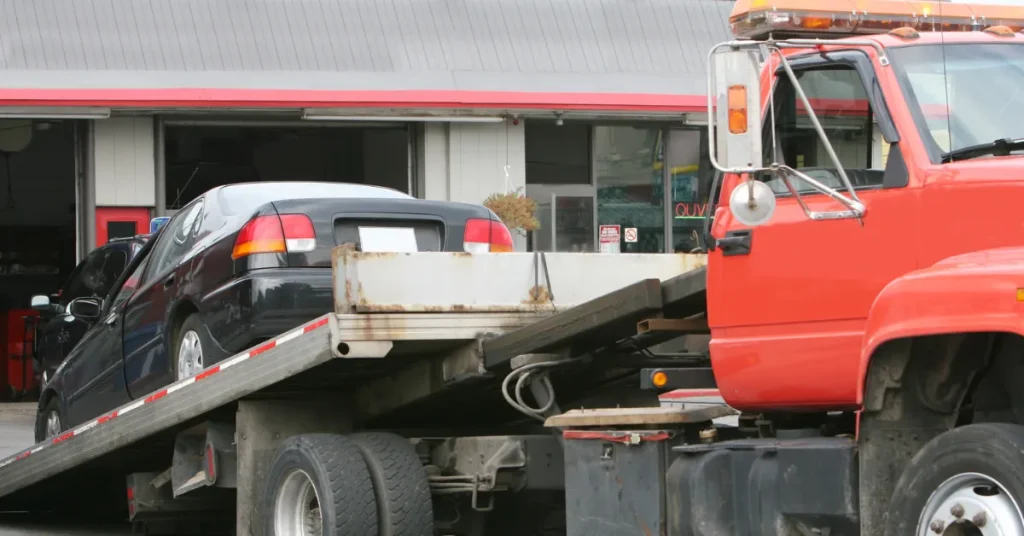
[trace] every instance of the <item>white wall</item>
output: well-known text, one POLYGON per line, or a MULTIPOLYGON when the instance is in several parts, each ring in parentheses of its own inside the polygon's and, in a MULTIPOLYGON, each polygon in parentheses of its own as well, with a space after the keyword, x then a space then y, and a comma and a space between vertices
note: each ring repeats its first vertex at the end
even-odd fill
MULTIPOLYGON (((525 186, 525 131, 522 121, 516 126, 511 120, 500 123, 429 123, 424 125, 423 134, 418 142, 418 168, 423 196, 427 199, 455 201, 480 204, 491 194, 506 191, 506 163, 508 173, 507 188, 514 190, 525 186)), ((525 252, 525 237, 516 236, 516 248, 525 252)))
POLYGON ((155 175, 156 167, 153 117, 123 117, 95 121, 95 150, 96 206, 151 207, 155 205, 155 175))

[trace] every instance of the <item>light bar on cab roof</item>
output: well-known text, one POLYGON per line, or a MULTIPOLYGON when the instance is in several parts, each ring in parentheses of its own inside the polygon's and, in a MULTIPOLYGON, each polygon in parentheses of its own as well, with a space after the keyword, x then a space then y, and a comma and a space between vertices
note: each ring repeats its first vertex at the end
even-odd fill
POLYGON ((917 2, 901 0, 832 0, 827 3, 817 0, 737 0, 729 20, 732 32, 738 38, 764 39, 771 35, 776 38, 797 37, 833 38, 884 33, 903 27, 910 27, 920 31, 955 31, 960 32, 981 31, 994 26, 1004 26, 1015 32, 1024 31, 1024 9, 1018 6, 940 2, 917 2))

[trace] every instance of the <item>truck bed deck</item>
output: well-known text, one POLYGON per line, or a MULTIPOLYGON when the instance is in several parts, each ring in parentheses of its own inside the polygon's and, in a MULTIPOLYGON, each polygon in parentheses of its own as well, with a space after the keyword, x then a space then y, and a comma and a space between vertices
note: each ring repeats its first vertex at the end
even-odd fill
MULTIPOLYGON (((57 437, 0 460, 0 511, 31 510, 79 495, 86 482, 94 499, 124 502, 124 475, 131 472, 160 471, 168 465, 175 433, 213 415, 231 419, 238 399, 307 396, 317 391, 350 393, 363 427, 427 426, 415 410, 472 398, 473 406, 502 408, 499 384, 512 357, 546 351, 578 356, 608 348, 640 348, 677 336, 680 332, 638 333, 636 324, 644 319, 699 316, 703 307, 703 256, 691 255, 507 254, 496 255, 432 254, 382 255, 343 251, 335 259, 336 310, 266 342, 74 428, 57 437), (417 275, 406 279, 399 294, 380 275, 388 271, 417 275), (491 290, 465 283, 486 268, 491 290), (449 294, 435 293, 440 286, 454 289, 449 294), (585 278, 571 277, 581 269, 590 274, 585 278)), ((629 381, 633 390, 642 362, 616 351, 611 366, 582 371, 567 383, 566 395, 570 400, 616 382, 629 381)))

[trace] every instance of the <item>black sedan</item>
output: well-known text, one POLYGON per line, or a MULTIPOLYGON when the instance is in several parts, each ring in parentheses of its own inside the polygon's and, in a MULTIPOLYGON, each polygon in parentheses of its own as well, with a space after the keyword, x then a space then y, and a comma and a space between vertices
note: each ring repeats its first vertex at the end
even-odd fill
POLYGON ((83 297, 70 301, 67 311, 76 317, 95 324, 55 372, 40 396, 35 434, 40 441, 166 385, 186 378, 232 355, 323 314, 333 310, 332 249, 348 243, 363 251, 442 251, 499 252, 512 250, 511 234, 491 210, 479 205, 420 200, 394 190, 355 184, 304 182, 271 182, 228 185, 208 191, 175 214, 134 258, 105 299, 83 297))
POLYGON ((83 337, 92 323, 67 313, 68 303, 77 298, 102 298, 107 295, 128 264, 143 247, 148 239, 148 234, 134 237, 114 239, 93 251, 75 267, 65 284, 56 295, 48 296, 44 295, 32 296, 31 307, 41 313, 37 330, 35 355, 42 385, 46 383, 58 366, 83 337))

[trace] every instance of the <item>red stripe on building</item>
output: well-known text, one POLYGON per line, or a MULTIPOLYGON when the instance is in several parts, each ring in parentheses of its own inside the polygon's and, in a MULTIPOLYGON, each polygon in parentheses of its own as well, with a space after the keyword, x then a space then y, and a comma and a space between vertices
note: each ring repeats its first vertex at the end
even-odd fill
POLYGON ((702 95, 613 93, 432 90, 300 90, 176 88, 164 89, 90 89, 0 89, 0 106, 92 106, 115 107, 262 108, 321 108, 325 107, 356 108, 482 109, 515 110, 692 112, 706 111, 707 97, 702 95))
POLYGON ((167 395, 167 390, 165 389, 148 396, 144 401, 144 403, 149 403, 162 398, 167 395))

